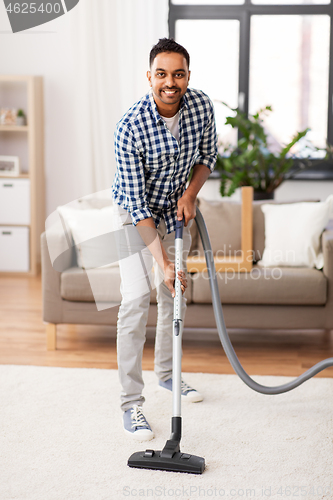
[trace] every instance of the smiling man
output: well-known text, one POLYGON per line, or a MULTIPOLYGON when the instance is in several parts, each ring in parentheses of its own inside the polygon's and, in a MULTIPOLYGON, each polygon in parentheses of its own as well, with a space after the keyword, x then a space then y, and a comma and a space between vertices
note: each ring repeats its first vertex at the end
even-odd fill
MULTIPOLYGON (((172 390, 172 330, 175 269, 173 261, 176 221, 184 219, 184 253, 180 277, 183 294, 187 286, 186 273, 186 260, 191 244, 190 227, 196 214, 195 201, 199 191, 215 166, 217 151, 217 141, 213 106, 209 98, 201 91, 188 88, 190 77, 190 58, 187 50, 172 39, 161 39, 150 51, 150 70, 146 73, 151 90, 128 110, 117 125, 115 133, 115 146, 117 169, 113 185, 113 196, 118 215, 118 224, 125 236, 119 244, 122 300, 119 311, 117 330, 118 371, 122 388, 121 397, 124 428, 127 434, 138 440, 148 440, 155 436, 142 410, 143 401, 142 354, 146 336, 146 327, 153 279, 157 284, 157 296, 158 314, 155 343, 155 370, 161 389, 172 390), (155 279, 152 272, 155 259, 155 279), (190 183, 187 179, 192 171, 190 183)), ((182 400, 199 403, 203 398, 197 391, 182 381, 182 400)), ((187 301, 183 296, 183 319, 187 301)))

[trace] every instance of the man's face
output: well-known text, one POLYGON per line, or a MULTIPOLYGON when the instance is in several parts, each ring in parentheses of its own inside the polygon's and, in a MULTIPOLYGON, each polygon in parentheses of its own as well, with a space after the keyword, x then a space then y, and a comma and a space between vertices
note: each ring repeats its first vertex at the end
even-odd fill
POLYGON ((173 112, 179 105, 181 98, 186 92, 190 76, 190 72, 187 66, 186 60, 182 54, 171 52, 164 52, 157 55, 154 60, 150 70, 147 73, 149 83, 152 88, 155 101, 159 110, 169 110, 173 112))

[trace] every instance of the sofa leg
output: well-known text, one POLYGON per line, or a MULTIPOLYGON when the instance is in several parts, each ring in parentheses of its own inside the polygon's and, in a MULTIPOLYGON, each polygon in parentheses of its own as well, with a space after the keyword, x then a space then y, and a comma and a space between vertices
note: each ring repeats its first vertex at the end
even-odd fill
POLYGON ((46 325, 47 343, 47 350, 56 350, 56 324, 49 323, 46 325))

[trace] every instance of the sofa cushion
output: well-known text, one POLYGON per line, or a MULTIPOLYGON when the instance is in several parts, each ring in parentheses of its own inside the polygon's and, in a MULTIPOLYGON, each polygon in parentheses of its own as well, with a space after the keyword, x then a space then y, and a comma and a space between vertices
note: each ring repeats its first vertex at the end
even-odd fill
POLYGON ((278 266, 306 267, 313 268, 322 269, 324 263, 320 236, 327 224, 329 220, 331 209, 333 205, 333 195, 331 195, 323 202, 308 203, 310 202, 279 205, 263 204, 261 208, 265 216, 265 248, 262 260, 258 263, 265 267, 278 266))
MULTIPOLYGON (((62 298, 69 301, 81 302, 113 302, 120 303, 121 299, 120 288, 120 276, 119 267, 115 268, 93 269, 86 271, 81 268, 76 267, 72 267, 61 273, 60 281, 60 292, 62 298)), ((192 287, 192 283, 189 278, 185 296, 187 299, 187 303, 191 303, 192 287)), ((151 290, 151 303, 156 303, 156 289, 151 290)))
POLYGON ((60 289, 61 297, 66 300, 74 301, 93 302, 94 300, 102 302, 120 302, 121 297, 120 292, 120 280, 119 267, 99 269, 94 269, 86 271, 84 269, 77 267, 72 267, 61 273, 60 284, 60 289), (89 276, 93 282, 93 291, 90 283, 89 276))
MULTIPOLYGON (((228 199, 223 199, 215 201, 207 200, 203 198, 199 198, 197 203, 205 221, 212 246, 213 254, 221 256, 232 256, 241 250, 241 203, 232 201, 228 199)), ((253 241, 254 261, 256 262, 262 259, 265 246, 265 218, 260 205, 269 203, 276 204, 295 203, 301 201, 319 201, 312 198, 312 200, 295 200, 287 202, 276 202, 275 200, 253 201, 253 241)), ((196 246, 192 245, 191 255, 204 255, 202 244, 198 235, 196 246)))
POLYGON ((304 200, 296 200, 281 202, 277 202, 273 200, 253 201, 253 239, 254 261, 256 262, 262 259, 265 247, 265 216, 261 208, 262 205, 273 204, 282 205, 287 204, 291 204, 303 202, 315 202, 320 201, 317 199, 308 199, 304 200))
MULTIPOLYGON (((213 253, 214 255, 225 256, 232 256, 241 249, 241 203, 230 201, 210 201, 200 197, 198 205, 204 219, 209 235, 213 253)), ((198 251, 197 255, 204 255, 203 248, 200 237, 198 239, 198 251)))
POLYGON ((113 206, 107 206, 101 209, 78 209, 67 206, 58 206, 57 210, 62 220, 67 232, 70 233, 74 241, 78 266, 85 269, 92 269, 103 266, 108 267, 118 267, 118 256, 114 234, 115 229, 114 214, 114 210, 113 206))
MULTIPOLYGON (((291 268, 287 267, 271 268, 261 268, 255 265, 250 273, 218 273, 217 277, 219 290, 222 303, 229 304, 254 304, 263 305, 267 304, 282 305, 325 305, 327 297, 327 281, 323 273, 319 270, 306 268, 291 268)), ((192 298, 193 303, 200 303, 204 304, 211 303, 211 292, 207 273, 198 273, 192 276, 193 285, 192 298)))
MULTIPOLYGON (((235 256, 241 249, 241 203, 228 200, 224 200, 212 201, 200 198, 198 205, 206 224, 211 243, 213 254, 221 256, 235 256)), ((261 210, 261 206, 264 202, 253 202, 253 239, 254 261, 260 260, 263 254, 265 242, 265 226, 264 215, 261 210)), ((204 255, 202 243, 198 235, 197 252, 192 251, 192 255, 204 255)))

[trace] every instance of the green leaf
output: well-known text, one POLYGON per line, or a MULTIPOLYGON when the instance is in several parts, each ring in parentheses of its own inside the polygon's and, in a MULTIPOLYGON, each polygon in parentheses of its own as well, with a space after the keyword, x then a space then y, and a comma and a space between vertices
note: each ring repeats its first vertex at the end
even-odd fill
MULTIPOLYGON (((290 152, 294 145, 307 135, 309 128, 295 134, 289 144, 283 146, 279 153, 270 152, 267 142, 267 136, 263 124, 263 117, 272 111, 272 106, 265 106, 252 115, 247 116, 237 108, 232 108, 224 102, 219 101, 235 114, 226 118, 226 123, 241 133, 236 145, 222 144, 223 154, 217 157, 216 167, 221 173, 221 194, 229 196, 239 187, 247 185, 266 192, 271 192, 282 183, 294 164, 294 158, 290 156, 290 152)), ((326 155, 333 163, 333 147, 327 143, 326 155)), ((305 165, 307 160, 303 160, 305 165)))

